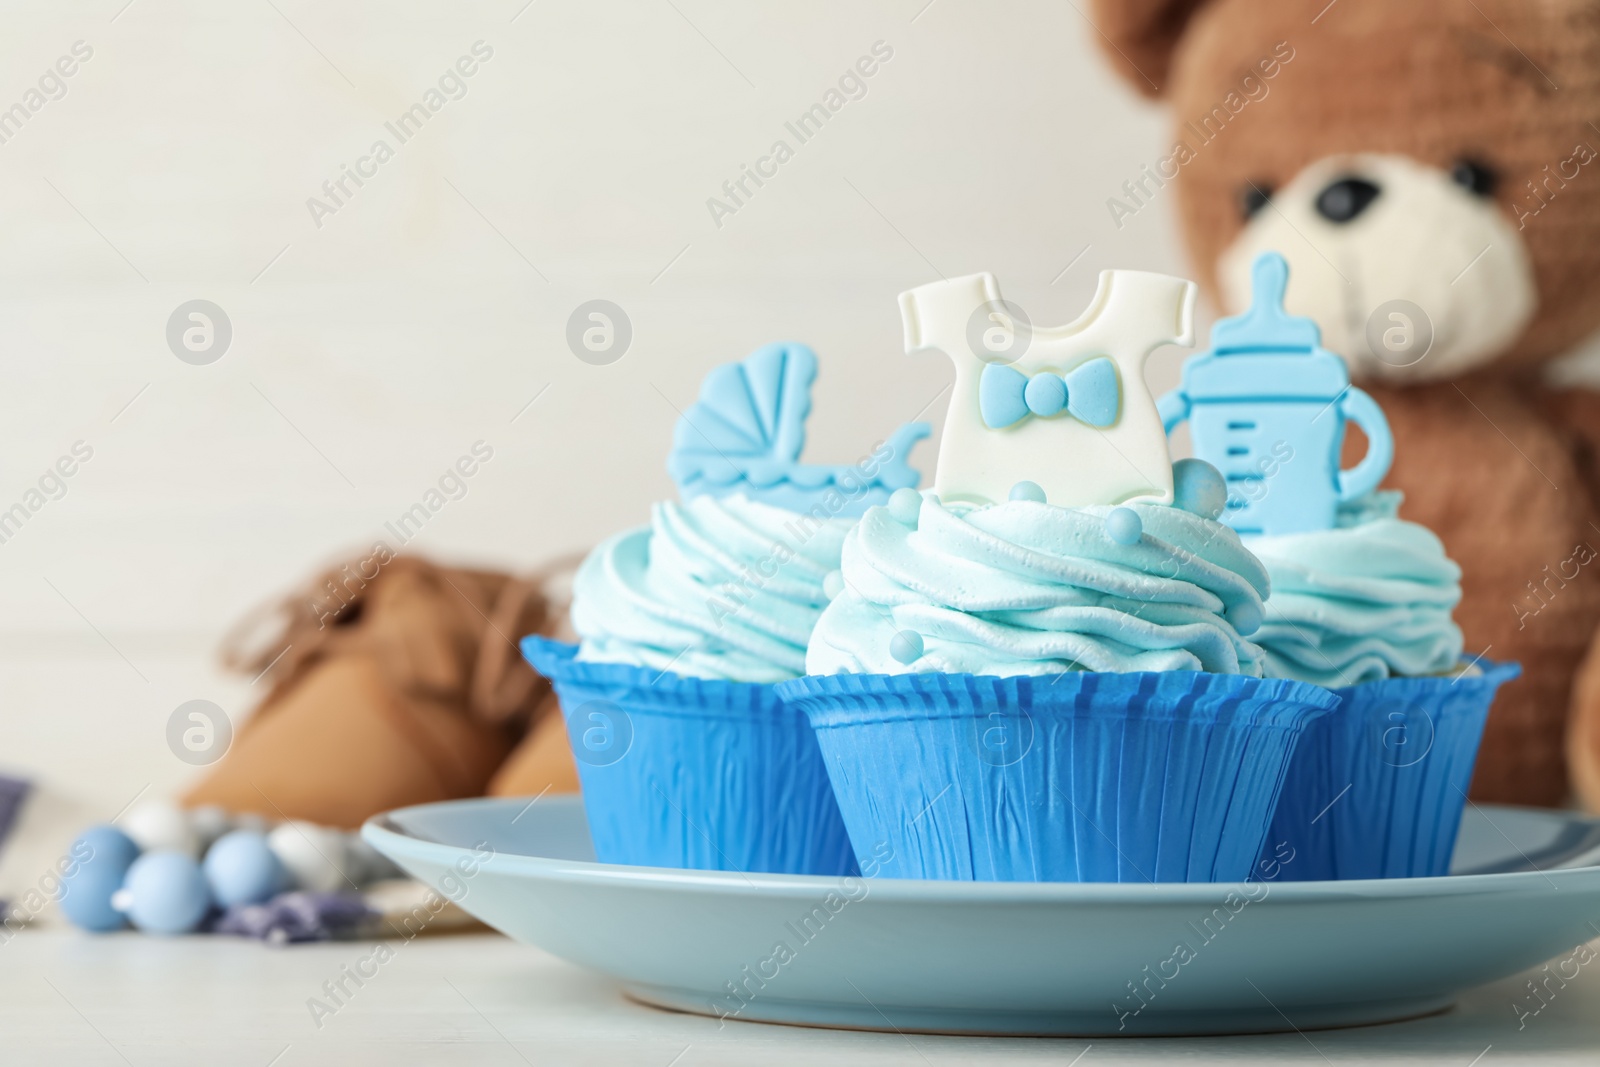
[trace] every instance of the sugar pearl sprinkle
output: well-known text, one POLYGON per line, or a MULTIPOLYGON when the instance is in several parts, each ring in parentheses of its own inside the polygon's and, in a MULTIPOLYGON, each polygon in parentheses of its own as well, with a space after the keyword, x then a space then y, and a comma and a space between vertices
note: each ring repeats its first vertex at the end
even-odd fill
POLYGON ((1235 605, 1226 612, 1226 617, 1240 635, 1248 637, 1259 630, 1263 621, 1263 614, 1260 608, 1253 603, 1246 601, 1235 605))
POLYGON ((1111 540, 1120 545, 1129 546, 1137 544, 1143 536, 1142 521, 1137 513, 1130 508, 1120 507, 1111 511, 1105 521, 1106 534, 1111 540))
POLYGON ((1189 458, 1177 461, 1173 466, 1174 484, 1174 506, 1207 519, 1217 520, 1224 513, 1227 501, 1227 484, 1220 472, 1211 464, 1199 459, 1189 458))
POLYGON ((917 525, 923 500, 921 495, 917 490, 910 488, 900 488, 892 494, 886 504, 891 516, 897 521, 914 529, 917 525))
POLYGON ((838 597, 843 590, 843 584, 842 571, 834 570, 826 574, 823 579, 822 588, 825 597, 830 601, 838 597))
POLYGON ((1012 501, 1027 501, 1041 503, 1046 502, 1046 495, 1043 489, 1037 483, 1025 480, 1017 482, 1010 490, 1008 498, 1012 501))
POLYGON ((890 656, 903 665, 910 665, 922 656, 924 651, 924 641, 920 634, 912 630, 901 630, 894 635, 890 643, 890 656))

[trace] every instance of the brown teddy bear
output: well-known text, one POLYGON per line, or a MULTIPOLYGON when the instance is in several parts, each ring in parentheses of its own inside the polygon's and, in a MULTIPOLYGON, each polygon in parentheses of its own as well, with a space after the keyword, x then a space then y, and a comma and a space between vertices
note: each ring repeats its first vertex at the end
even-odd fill
POLYGON ((1291 262, 1288 310, 1311 316, 1388 414, 1397 458, 1387 484, 1406 493, 1405 516, 1436 530, 1464 571, 1460 621, 1471 652, 1523 663, 1523 678, 1502 691, 1489 723, 1472 792, 1480 799, 1553 805, 1568 802, 1573 786, 1591 807, 1600 805, 1600 519, 1597 512, 1600 393, 1551 386, 1549 366, 1600 328, 1600 3, 1584 0, 1094 0, 1095 19, 1107 57, 1138 91, 1165 101, 1176 120, 1172 146, 1106 205, 1117 226, 1152 198, 1172 194, 1196 272, 1218 306, 1235 313, 1248 305, 1250 263, 1261 250, 1277 249, 1291 262))

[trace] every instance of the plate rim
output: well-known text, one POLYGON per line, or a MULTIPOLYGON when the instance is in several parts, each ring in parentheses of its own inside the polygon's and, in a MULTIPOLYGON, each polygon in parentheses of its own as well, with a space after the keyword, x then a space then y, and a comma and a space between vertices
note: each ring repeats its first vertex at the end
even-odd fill
MULTIPOLYGON (((1187 883, 1145 883, 997 882, 879 878, 873 878, 871 899, 883 903, 1110 904, 1211 902, 1246 884, 1241 882, 1187 883)), ((501 872, 599 888, 644 888, 699 894, 708 892, 738 896, 754 891, 769 896, 813 897, 849 876, 802 875, 651 867, 559 859, 496 851, 494 859, 501 872)), ((1271 887, 1270 899, 1306 903, 1372 898, 1427 898, 1521 892, 1546 882, 1548 891, 1600 882, 1600 865, 1571 868, 1405 878, 1317 881, 1257 882, 1271 887)), ((443 809, 508 808, 524 798, 474 797, 407 806, 371 816, 360 829, 363 839, 393 860, 397 858, 385 845, 394 844, 408 854, 428 856, 447 867, 460 855, 473 853, 468 847, 429 840, 401 830, 397 818, 443 809)), ((1575 812, 1491 804, 1476 807, 1542 816, 1561 823, 1600 825, 1600 820, 1575 812)), ((547 803, 582 807, 580 794, 549 797, 547 803)))

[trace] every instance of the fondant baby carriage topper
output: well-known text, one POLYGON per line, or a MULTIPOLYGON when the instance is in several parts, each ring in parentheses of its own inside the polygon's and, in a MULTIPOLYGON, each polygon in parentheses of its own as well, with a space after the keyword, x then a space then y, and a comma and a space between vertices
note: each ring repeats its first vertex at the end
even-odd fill
POLYGON ((1173 501, 1173 475, 1166 436, 1143 373, 1149 353, 1164 344, 1192 345, 1195 285, 1182 279, 1142 271, 1102 271, 1096 296, 1078 320, 1052 329, 1029 325, 1001 298, 995 277, 982 273, 928 284, 900 295, 907 353, 933 348, 944 351, 955 363, 956 379, 942 437, 934 488, 942 501, 990 504, 1010 499, 1013 489, 1056 506, 1114 505, 1134 500, 1169 503, 1173 501), (991 317, 1001 332, 1015 335, 1004 347, 984 340, 991 317))
POLYGON ((815 465, 798 462, 805 443, 805 421, 811 410, 810 390, 817 373, 817 357, 811 348, 793 341, 767 344, 741 362, 722 365, 706 375, 698 400, 677 423, 667 467, 684 500, 705 494, 721 497, 738 493, 758 502, 802 513, 822 504, 830 516, 860 516, 868 507, 885 503, 896 489, 917 487, 921 475, 906 462, 913 445, 932 432, 928 423, 914 422, 903 425, 856 465, 815 465))
POLYGON ((1185 360, 1181 387, 1160 398, 1159 409, 1168 434, 1185 420, 1189 421, 1195 455, 1221 470, 1229 490, 1223 521, 1242 534, 1281 534, 1333 528, 1339 508, 1373 492, 1385 477, 1393 457, 1393 441, 1383 412, 1368 394, 1351 385, 1346 364, 1322 346, 1320 330, 1312 319, 1288 315, 1282 306, 1289 273, 1284 256, 1266 252, 1253 265, 1253 305, 1241 316, 1219 320, 1213 327, 1210 350, 1185 360), (1339 469, 1346 422, 1356 422, 1368 439, 1367 454, 1354 469, 1339 469))

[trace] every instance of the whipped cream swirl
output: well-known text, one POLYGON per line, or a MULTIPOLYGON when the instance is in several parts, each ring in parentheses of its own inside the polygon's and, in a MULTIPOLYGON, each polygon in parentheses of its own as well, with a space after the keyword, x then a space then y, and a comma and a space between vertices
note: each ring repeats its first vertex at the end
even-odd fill
POLYGON ((934 671, 995 675, 1039 675, 1073 671, 1202 671, 1261 676, 1264 654, 1244 636, 1259 625, 1269 582, 1265 570, 1227 526, 1171 506, 1124 504, 1141 518, 1143 533, 1135 544, 1118 544, 1106 531, 1110 507, 1063 508, 1025 500, 972 509, 925 496, 913 526, 896 520, 887 507, 872 508, 845 540, 842 562, 843 589, 819 619, 806 659, 808 673, 862 672, 887 674, 934 671))
POLYGON ((665 502, 654 505, 650 525, 613 536, 591 552, 579 569, 573 591, 572 622, 581 639, 579 660, 627 664, 694 677, 758 683, 778 682, 803 674, 806 647, 813 626, 826 603, 823 579, 839 565, 843 539, 853 521, 803 515, 733 496, 719 498, 701 495, 684 504, 665 502))
POLYGON ((1340 526, 1330 530, 1249 538, 1246 543, 1267 567, 1273 584, 1264 624, 1255 637, 1267 653, 1267 675, 1341 687, 1388 677, 1441 674, 1455 669, 1462 654, 1463 635, 1451 616, 1461 597, 1459 566, 1448 558, 1441 540, 1424 526, 1398 519, 1399 493, 1378 493, 1341 512, 1340 526))

